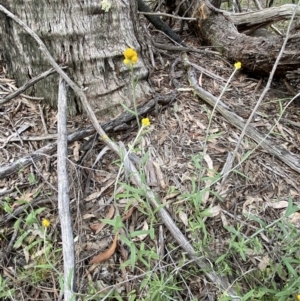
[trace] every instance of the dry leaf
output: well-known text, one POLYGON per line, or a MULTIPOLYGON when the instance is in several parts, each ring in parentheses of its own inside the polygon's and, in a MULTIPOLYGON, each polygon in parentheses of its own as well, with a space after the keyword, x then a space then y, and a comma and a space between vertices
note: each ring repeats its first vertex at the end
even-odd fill
MULTIPOLYGON (((148 235, 149 234, 144 234, 140 235, 133 239, 133 241, 137 241, 137 240, 141 241, 145 239, 148 235)), ((146 232, 149 228, 148 224, 145 220, 144 222, 143 229, 141 230, 146 230, 146 232)))
POLYGON ((76 141, 74 142, 73 155, 76 162, 79 161, 80 157, 79 153, 80 149, 80 144, 76 141))
POLYGON ((152 186, 154 187, 158 186, 158 182, 155 171, 153 163, 151 160, 148 160, 145 165, 144 169, 146 177, 146 181, 148 186, 152 186))
POLYGON ((126 211, 122 218, 122 221, 124 221, 130 218, 133 212, 135 207, 131 207, 127 212, 126 211))
MULTIPOLYGON (((209 170, 207 172, 207 176, 209 177, 214 176, 215 172, 214 174, 213 167, 213 163, 209 155, 206 154, 204 157, 204 159, 206 162, 208 166, 209 170)), ((209 197, 210 191, 209 193, 209 189, 207 189, 207 190, 204 194, 202 200, 204 204, 205 204, 209 197)), ((209 188, 211 185, 212 181, 210 180, 206 180, 205 183, 205 188, 209 188)))
POLYGON ((91 264, 96 264, 104 261, 110 258, 114 253, 117 245, 118 233, 118 231, 115 236, 112 244, 109 249, 93 257, 93 259, 88 263, 91 264))
POLYGON ((220 213, 221 211, 222 213, 222 208, 218 205, 215 206, 211 208, 209 208, 208 212, 210 213, 210 217, 214 217, 219 215, 220 213))
POLYGON ((261 259, 259 265, 258 263, 258 267, 262 272, 266 270, 267 266, 269 266, 270 262, 270 257, 269 259, 268 255, 265 256, 261 259))
POLYGON ((269 206, 275 209, 280 209, 287 208, 288 206, 288 201, 278 201, 280 202, 275 202, 269 203, 269 206))
POLYGON ((186 213, 182 211, 179 212, 179 217, 181 221, 182 221, 185 226, 188 226, 188 218, 186 213))
POLYGON ((95 215, 94 214, 86 213, 88 214, 84 214, 83 217, 84 220, 87 219, 95 217, 95 215))
POLYGON ((166 201, 170 199, 174 198, 180 194, 180 192, 173 192, 169 194, 164 197, 162 201, 163 204, 166 204, 166 201))
POLYGON ((95 192, 91 194, 84 199, 86 201, 91 201, 101 196, 103 192, 109 188, 114 184, 115 180, 114 178, 113 180, 109 182, 106 186, 102 187, 100 191, 95 192))
POLYGON ((126 250, 122 244, 120 247, 120 252, 122 257, 125 262, 126 260, 127 262, 128 258, 129 253, 127 249, 126 250))
POLYGON ((201 88, 202 86, 202 78, 203 74, 202 71, 199 77, 198 82, 198 83, 201 88))
POLYGON ((289 218, 291 223, 297 227, 299 227, 300 223, 300 213, 298 212, 296 212, 292 214, 289 218))
POLYGON ((164 175, 161 170, 160 165, 156 162, 152 162, 155 169, 156 175, 160 184, 160 186, 164 189, 168 188, 167 187, 167 186, 164 180, 164 175))
MULTIPOLYGON (((105 227, 106 223, 102 222, 100 223, 94 224, 90 224, 90 228, 94 231, 95 231, 95 234, 97 234, 105 227)), ((110 205, 109 209, 105 217, 105 219, 112 219, 114 215, 115 209, 113 205, 110 205)))
POLYGON ((23 194, 22 193, 22 197, 18 199, 16 199, 17 202, 12 205, 12 209, 15 209, 22 205, 23 204, 18 203, 18 201, 25 202, 23 201, 31 202, 33 199, 33 195, 36 193, 34 192, 27 192, 23 194))
POLYGON ((243 211, 242 209, 243 214, 246 214, 253 213, 255 209, 255 211, 259 211, 261 209, 259 209, 262 203, 264 202, 262 198, 256 197, 254 197, 248 196, 246 201, 244 202, 243 207, 243 211))
POLYGON ((89 225, 91 230, 95 232, 98 230, 102 223, 93 223, 95 224, 91 224, 89 225))
POLYGON ((221 213, 221 219, 223 226, 224 227, 229 225, 229 223, 224 213, 222 211, 221 213))

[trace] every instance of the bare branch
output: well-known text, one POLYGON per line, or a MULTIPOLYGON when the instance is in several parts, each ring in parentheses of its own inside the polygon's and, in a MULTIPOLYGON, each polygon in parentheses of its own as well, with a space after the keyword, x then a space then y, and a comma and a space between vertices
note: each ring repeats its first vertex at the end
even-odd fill
POLYGON ((16 97, 25 91, 30 87, 39 81, 57 72, 52 68, 44 72, 33 78, 26 83, 21 87, 17 89, 17 90, 1 99, 0 100, 0 105, 5 103, 16 97))
POLYGON ((75 289, 75 252, 72 225, 72 221, 69 203, 70 203, 68 175, 67 164, 66 160, 68 155, 67 146, 68 142, 67 137, 67 90, 66 83, 60 79, 59 83, 58 100, 58 124, 57 157, 58 162, 57 166, 58 186, 58 209, 60 218, 64 267, 64 300, 68 301, 71 300, 74 295, 75 289))
POLYGON ((139 12, 137 13, 145 15, 162 16, 170 17, 172 18, 182 20, 186 20, 190 21, 193 20, 197 20, 196 18, 182 17, 176 16, 171 14, 163 13, 147 12, 139 12))

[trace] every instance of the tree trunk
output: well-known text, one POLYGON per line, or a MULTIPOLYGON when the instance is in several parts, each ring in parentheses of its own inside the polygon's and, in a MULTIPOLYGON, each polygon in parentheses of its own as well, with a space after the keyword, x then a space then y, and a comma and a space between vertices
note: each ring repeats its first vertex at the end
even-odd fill
MULTIPOLYGON (((123 110, 121 103, 132 107, 133 95, 131 83, 131 73, 129 68, 123 64, 123 51, 129 47, 137 50, 139 57, 138 63, 134 65, 133 75, 138 81, 135 91, 138 101, 151 92, 150 88, 146 80, 148 72, 140 54, 141 48, 136 35, 135 20, 136 16, 135 9, 135 1, 128 0, 104 1, 93 0, 89 1, 69 0, 30 0, 26 1, 20 0, 0 0, 0 3, 17 16, 33 30, 34 30, 47 46, 49 51, 58 63, 68 67, 67 72, 74 81, 86 90, 87 97, 94 111, 102 120, 107 119, 123 110), (107 11, 101 7, 101 3, 110 3, 111 7, 107 11)), ((16 81, 19 86, 33 77, 50 68, 49 64, 38 49, 37 43, 12 20, 0 12, 0 20, 4 57, 7 64, 9 73, 16 81)), ((44 97, 45 101, 52 106, 56 106, 58 75, 52 75, 45 80, 38 82, 28 93, 35 96, 44 97)), ((82 111, 81 105, 71 92, 69 96, 69 111, 73 115, 82 111)))

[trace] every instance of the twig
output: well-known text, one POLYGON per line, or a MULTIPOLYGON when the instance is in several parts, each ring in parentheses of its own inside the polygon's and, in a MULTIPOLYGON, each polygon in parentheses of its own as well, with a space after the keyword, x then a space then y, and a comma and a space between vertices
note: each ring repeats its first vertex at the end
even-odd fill
POLYGON ((137 13, 145 15, 162 16, 170 17, 172 18, 182 20, 193 21, 197 20, 196 18, 184 17, 182 17, 170 14, 164 13, 148 12, 139 12, 137 13))
POLYGON ((67 94, 67 90, 66 83, 60 78, 58 93, 58 121, 57 158, 58 196, 58 208, 61 226, 62 243, 63 251, 64 273, 64 300, 70 301, 74 295, 75 289, 75 251, 71 217, 69 204, 70 202, 68 177, 67 162, 66 162, 68 154, 67 147, 67 94))
MULTIPOLYGON (((288 20, 294 14, 296 9, 297 16, 300 16, 300 11, 299 7, 295 4, 285 4, 277 7, 265 8, 261 10, 248 12, 238 13, 234 14, 230 12, 224 11, 220 11, 225 15, 229 17, 236 26, 240 26, 244 29, 250 28, 256 25, 263 25, 263 24, 267 25, 283 20, 288 20)), ((209 3, 208 2, 209 9, 217 10, 209 3)))
MULTIPOLYGON (((278 55, 274 64, 268 80, 266 86, 263 91, 258 100, 247 121, 238 140, 230 161, 230 165, 232 166, 243 138, 247 130, 247 128, 250 124, 257 110, 264 98, 268 91, 270 87, 275 73, 280 60, 285 50, 286 45, 289 37, 289 33, 291 28, 292 23, 294 19, 297 9, 295 9, 288 26, 285 39, 284 40, 280 51, 278 55)), ((229 174, 229 173, 225 174, 223 179, 222 182, 224 182, 229 174)), ((299 4, 299 2, 297 6, 296 8, 298 8, 299 4)))
MULTIPOLYGON (((56 150, 57 146, 56 141, 52 143, 47 145, 24 157, 20 158, 15 161, 4 166, 0 166, 0 179, 7 177, 12 174, 19 171, 22 168, 24 168, 32 164, 37 161, 41 160, 47 156, 53 154, 56 150)), ((105 131, 110 131, 115 132, 123 129, 126 124, 135 118, 135 116, 129 112, 125 111, 118 117, 112 120, 101 125, 105 131)), ((154 109, 157 104, 166 105, 173 101, 177 94, 175 93, 167 97, 157 97, 148 101, 138 108, 138 116, 143 115, 154 109)), ((95 133, 95 127, 88 127, 86 128, 80 129, 75 132, 68 135, 68 143, 71 143, 75 141, 80 140, 95 133)), ((50 139, 57 139, 57 134, 50 134, 52 135, 33 137, 22 137, 22 141, 34 141, 50 139)), ((20 139, 16 138, 12 138, 8 141, 20 141, 20 139)), ((6 142, 7 139, 4 140, 0 139, 0 142, 6 142)))
POLYGON ((43 125, 44 131, 46 135, 49 135, 46 124, 43 112, 43 110, 40 104, 38 106, 39 108, 41 119, 43 125))
POLYGON ((35 84, 37 82, 47 77, 52 74, 56 73, 55 69, 52 68, 44 72, 33 78, 26 83, 21 87, 17 89, 17 90, 1 99, 0 100, 0 105, 5 103, 16 97, 21 94, 31 86, 35 84))
POLYGON ((164 50, 178 51, 183 52, 194 52, 204 54, 212 54, 220 56, 220 53, 215 51, 210 50, 206 49, 210 47, 201 47, 204 49, 199 49, 191 47, 179 46, 166 44, 156 43, 155 42, 153 43, 154 47, 164 50))
MULTIPOLYGON (((275 156, 294 170, 300 174, 300 158, 283 147, 275 143, 272 139, 267 137, 263 135, 250 125, 245 128, 245 120, 233 112, 231 112, 225 104, 219 101, 216 111, 222 115, 228 122, 237 128, 241 130, 245 129, 245 134, 250 138, 257 142, 259 146, 263 147, 266 151, 275 156)), ((191 84, 195 90, 195 93, 202 99, 210 105, 214 107, 217 100, 213 95, 201 88, 198 84, 197 80, 193 71, 191 67, 188 67, 188 76, 191 84)), ((189 65, 188 59, 185 57, 185 64, 189 65)), ((238 163, 234 168, 238 167, 242 163, 238 163)))
POLYGON ((10 221, 17 218, 20 215, 26 211, 28 207, 35 208, 36 208, 47 205, 49 203, 56 203, 57 199, 56 197, 42 196, 35 199, 34 199, 29 203, 27 203, 21 206, 16 208, 13 213, 4 215, 4 217, 1 217, 0 220, 0 226, 2 227, 10 221))
MULTIPOLYGON (((139 173, 133 163, 132 163, 127 156, 124 163, 125 168, 127 168, 127 173, 131 175, 131 180, 145 192, 146 196, 150 201, 155 210, 157 210, 160 217, 163 222, 177 242, 187 253, 190 257, 213 283, 218 287, 226 291, 228 295, 230 295, 232 299, 230 300, 240 300, 240 298, 234 290, 230 288, 227 279, 223 278, 219 276, 214 272, 212 267, 208 260, 204 257, 199 257, 192 246, 176 225, 173 220, 170 216, 168 212, 162 206, 158 199, 153 192, 147 185, 143 183, 140 177, 139 173)), ((127 153, 127 151, 123 149, 123 153, 127 153)))

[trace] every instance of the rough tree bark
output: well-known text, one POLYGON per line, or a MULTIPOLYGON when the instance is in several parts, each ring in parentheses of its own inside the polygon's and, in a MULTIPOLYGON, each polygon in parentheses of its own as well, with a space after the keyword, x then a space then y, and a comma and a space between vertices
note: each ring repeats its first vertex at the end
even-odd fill
MULTIPOLYGON (((287 5, 280 8, 269 8, 262 11, 239 14, 231 14, 215 8, 211 3, 214 3, 217 7, 220 3, 217 0, 209 2, 204 0, 191 0, 183 1, 177 0, 176 4, 181 15, 192 17, 198 20, 189 22, 189 26, 200 39, 203 44, 214 46, 228 59, 233 62, 237 61, 241 61, 244 69, 262 75, 267 75, 271 70, 282 45, 284 36, 278 36, 270 32, 269 37, 252 37, 238 31, 236 25, 240 28, 247 29, 256 26, 267 25, 274 21, 284 20, 290 17, 294 9, 296 9, 296 5, 287 5)), ((295 33, 299 33, 289 37, 288 43, 285 51, 277 69, 276 75, 285 75, 287 71, 295 70, 300 67, 300 35, 299 30, 295 33)), ((298 8, 296 15, 298 19, 300 15, 300 9, 298 8)))
MULTIPOLYGON (((1 4, 17 16, 39 35, 57 62, 68 67, 68 75, 85 90, 90 103, 94 111, 102 120, 107 119, 123 110, 120 103, 132 107, 132 91, 130 82, 131 76, 129 68, 123 64, 123 51, 130 46, 140 54, 141 48, 137 38, 135 5, 135 1, 128 0, 108 1, 112 5, 107 11, 101 6, 102 2, 97 0, 84 1, 74 0, 31 0, 27 1, 19 0, 0 0, 1 4)), ((14 22, 0 12, 0 23, 4 57, 10 74, 17 82, 19 87, 32 77, 46 70, 50 67, 39 50, 35 41, 14 22)), ((44 98, 51 106, 56 105, 58 76, 53 75, 45 80, 39 82, 27 93, 44 98)), ((138 101, 151 92, 146 79, 148 72, 141 55, 139 55, 139 61, 134 67, 134 76, 139 79, 136 89, 136 94, 138 101)), ((73 95, 69 95, 69 108, 71 115, 82 111, 81 104, 73 95)))

